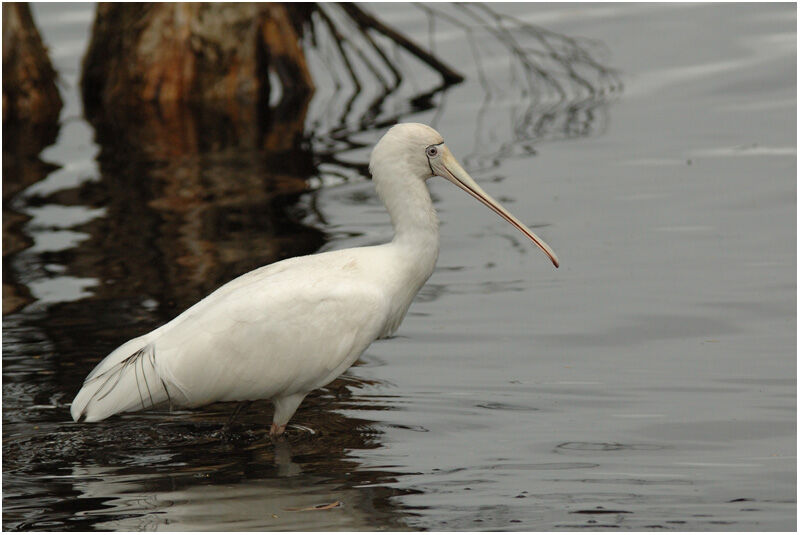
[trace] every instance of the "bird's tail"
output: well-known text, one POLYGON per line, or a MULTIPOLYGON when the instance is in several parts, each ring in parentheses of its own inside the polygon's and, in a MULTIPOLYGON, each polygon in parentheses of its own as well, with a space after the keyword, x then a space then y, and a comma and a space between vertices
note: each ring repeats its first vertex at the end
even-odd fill
POLYGON ((159 375, 156 365, 156 356, 154 343, 145 344, 142 339, 135 339, 123 345, 101 361, 89 375, 71 405, 71 415, 75 421, 93 422, 102 420, 117 413, 146 409, 168 402, 172 403, 172 394, 167 382, 159 375))

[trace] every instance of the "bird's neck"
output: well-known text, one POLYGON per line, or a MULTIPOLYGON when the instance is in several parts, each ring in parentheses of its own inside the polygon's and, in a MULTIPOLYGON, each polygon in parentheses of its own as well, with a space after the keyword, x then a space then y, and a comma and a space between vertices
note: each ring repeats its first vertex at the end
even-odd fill
POLYGON ((374 170, 374 178, 378 194, 389 212, 395 233, 392 245, 406 255, 423 271, 427 272, 424 277, 425 281, 433 270, 438 254, 439 244, 438 221, 427 186, 424 180, 411 177, 401 180, 394 179, 382 180, 381 172, 403 173, 402 169, 387 170, 374 170))

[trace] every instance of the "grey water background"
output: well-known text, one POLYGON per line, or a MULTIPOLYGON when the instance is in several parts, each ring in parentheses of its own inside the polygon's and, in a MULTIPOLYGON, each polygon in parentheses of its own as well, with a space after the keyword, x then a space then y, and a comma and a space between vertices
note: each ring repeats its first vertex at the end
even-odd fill
MULTIPOLYGON (((24 216, 20 232, 26 247, 4 259, 4 278, 28 303, 3 317, 3 528, 8 529, 263 529, 354 529, 551 530, 571 529, 794 530, 796 517, 796 8, 793 4, 520 4, 495 6, 497 10, 560 34, 593 39, 604 62, 618 69, 624 88, 592 112, 588 131, 535 138, 531 146, 515 143, 525 95, 504 91, 508 63, 501 47, 477 63, 462 31, 431 26, 424 13, 400 4, 372 5, 370 10, 423 44, 434 36, 435 52, 467 76, 467 81, 435 96, 429 109, 404 108, 399 98, 386 104, 402 110, 402 120, 433 123, 476 179, 555 248, 563 265, 558 270, 503 222, 443 180, 430 181, 442 225, 440 263, 395 338, 375 343, 345 378, 309 398, 295 416, 288 441, 273 445, 264 435, 270 406, 258 404, 241 419, 237 439, 225 444, 215 434, 233 407, 219 404, 205 410, 130 414, 90 426, 71 423, 67 405, 93 364, 117 345, 162 323, 225 281, 258 265, 259 259, 374 243, 390 238, 391 226, 369 182, 347 162, 364 164, 380 128, 351 135, 361 142, 323 162, 274 215, 272 201, 181 218, 162 208, 151 179, 174 162, 138 164, 140 154, 109 144, 83 119, 76 82, 93 15, 93 5, 37 4, 32 9, 60 76, 66 104, 57 140, 40 155, 53 170, 15 195, 3 210, 24 216), (170 255, 193 232, 202 237, 196 257, 170 255), (336 501, 342 505, 326 511, 287 511, 336 501)), ((271 171, 248 148, 189 158, 204 179, 271 171)), ((306 128, 323 132, 327 115, 340 109, 330 85, 319 81, 306 128)), ((342 140, 322 132, 311 153, 342 140)))

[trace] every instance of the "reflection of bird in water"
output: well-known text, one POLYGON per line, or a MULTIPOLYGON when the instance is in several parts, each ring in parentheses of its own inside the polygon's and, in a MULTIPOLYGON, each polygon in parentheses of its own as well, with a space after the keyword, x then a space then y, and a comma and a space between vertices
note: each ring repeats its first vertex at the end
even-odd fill
POLYGON ((388 244, 335 251, 284 260, 255 270, 229 282, 168 323, 117 348, 91 372, 71 406, 74 420, 99 421, 117 413, 142 409, 169 402, 173 406, 196 407, 218 401, 272 400, 275 410, 270 435, 280 435, 305 396, 343 373, 374 340, 392 334, 399 326, 416 294, 432 273, 438 254, 438 223, 425 180, 433 176, 444 177, 504 218, 543 250, 557 268, 558 260, 548 245, 483 191, 458 163, 435 130, 422 124, 400 124, 390 129, 373 149, 370 166, 377 191, 389 211, 396 235, 388 244))

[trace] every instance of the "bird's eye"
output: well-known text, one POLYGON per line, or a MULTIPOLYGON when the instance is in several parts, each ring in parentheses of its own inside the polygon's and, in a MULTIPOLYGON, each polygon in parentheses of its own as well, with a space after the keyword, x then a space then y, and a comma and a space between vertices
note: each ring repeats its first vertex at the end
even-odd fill
POLYGON ((438 148, 435 146, 431 146, 426 149, 427 156, 430 157, 434 157, 438 155, 438 148))

